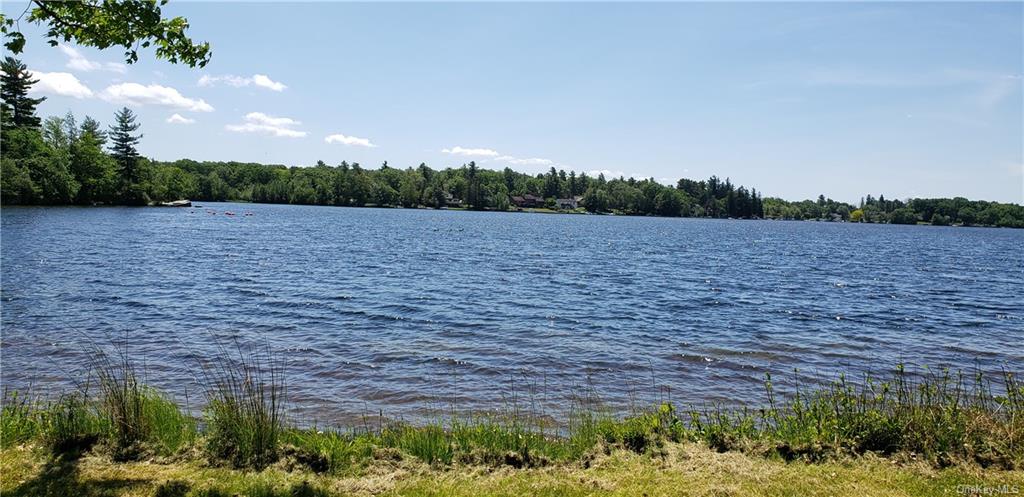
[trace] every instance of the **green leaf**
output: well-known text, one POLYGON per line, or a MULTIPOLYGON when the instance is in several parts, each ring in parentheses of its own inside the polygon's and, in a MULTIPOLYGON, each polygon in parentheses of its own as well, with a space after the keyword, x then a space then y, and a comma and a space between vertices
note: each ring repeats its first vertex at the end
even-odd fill
POLYGON ((24 47, 25 41, 24 37, 21 33, 17 32, 7 33, 7 37, 11 40, 5 43, 5 47, 9 50, 14 54, 18 54, 22 52, 24 47))

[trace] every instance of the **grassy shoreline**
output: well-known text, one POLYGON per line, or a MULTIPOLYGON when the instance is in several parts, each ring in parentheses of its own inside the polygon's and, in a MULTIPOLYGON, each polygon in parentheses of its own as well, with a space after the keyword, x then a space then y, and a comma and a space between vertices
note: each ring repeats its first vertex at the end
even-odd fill
MULTIPOLYGON (((291 495, 327 495, 343 481, 357 487, 415 469, 410 480, 421 486, 389 486, 390 495, 462 495, 466 486, 486 488, 495 495, 514 495, 513 488, 537 488, 537 494, 635 495, 635 491, 667 494, 707 468, 693 460, 744 465, 769 475, 720 473, 700 476, 738 495, 815 495, 826 467, 837 485, 887 493, 909 488, 935 490, 940 481, 949 494, 961 485, 1020 485, 1024 459, 1024 387, 1010 371, 993 378, 944 370, 910 374, 900 365, 886 377, 850 381, 843 375, 831 383, 803 388, 784 398, 775 392, 770 375, 765 379, 765 399, 757 409, 684 408, 665 403, 619 418, 593 407, 574 406, 558 431, 516 410, 500 416, 456 416, 418 425, 390 422, 350 429, 301 428, 284 420, 285 386, 280 367, 270 355, 241 352, 206 369, 206 407, 200 420, 186 415, 169 397, 145 385, 127 354, 111 359, 99 352, 94 363, 96 387, 45 402, 6 391, 0 423, 0 460, 4 467, 0 490, 5 495, 54 495, 51 486, 78 485, 85 495, 291 495), (122 472, 147 483, 116 489, 101 480, 122 472), (182 483, 169 494, 156 492, 166 472, 182 483), (627 485, 590 485, 604 477, 627 485), (295 487, 299 480, 316 482, 313 487, 295 487), (878 468, 888 468, 887 476, 877 477, 878 468), (251 485, 268 484, 266 493, 251 485)), ((691 487, 698 494, 716 495, 713 487, 691 487)))
POLYGON ((595 458, 588 466, 563 464, 524 469, 468 465, 436 468, 415 459, 379 458, 360 470, 343 473, 319 473, 283 462, 259 471, 228 469, 193 460, 170 462, 143 461, 115 463, 98 454, 54 460, 33 447, 15 447, 0 451, 0 494, 14 496, 148 497, 223 496, 276 497, 303 496, 641 496, 911 496, 1012 494, 1024 490, 1024 472, 970 467, 935 468, 919 461, 895 461, 871 455, 817 463, 787 462, 735 452, 718 452, 696 443, 668 444, 662 458, 617 449, 595 458))

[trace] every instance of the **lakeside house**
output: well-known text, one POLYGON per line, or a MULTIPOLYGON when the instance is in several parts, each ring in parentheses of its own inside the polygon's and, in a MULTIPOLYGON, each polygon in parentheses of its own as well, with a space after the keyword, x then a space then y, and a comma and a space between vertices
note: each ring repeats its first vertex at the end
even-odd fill
POLYGON ((556 199, 555 204, 558 209, 577 209, 582 198, 581 196, 576 196, 569 198, 562 198, 556 199))
POLYGON ((444 193, 445 199, 445 203, 446 207, 462 207, 462 200, 456 198, 450 193, 444 193))
POLYGON ((516 207, 523 208, 543 207, 545 203, 544 198, 530 194, 525 194, 522 196, 512 196, 511 201, 516 207))

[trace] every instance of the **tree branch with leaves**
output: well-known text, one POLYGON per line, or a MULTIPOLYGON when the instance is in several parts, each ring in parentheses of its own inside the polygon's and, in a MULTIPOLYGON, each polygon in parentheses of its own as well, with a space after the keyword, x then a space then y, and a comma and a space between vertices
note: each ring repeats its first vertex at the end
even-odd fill
POLYGON ((163 18, 161 8, 168 0, 122 1, 112 0, 61 1, 32 0, 26 10, 17 19, 0 13, 0 32, 6 40, 4 46, 14 54, 23 52, 26 41, 19 24, 23 19, 27 22, 48 27, 45 36, 51 47, 65 41, 102 50, 118 45, 124 49, 125 61, 130 64, 138 61, 138 50, 154 47, 156 56, 174 63, 179 63, 194 67, 203 67, 209 62, 211 55, 209 42, 195 43, 186 33, 190 23, 183 17, 163 18))

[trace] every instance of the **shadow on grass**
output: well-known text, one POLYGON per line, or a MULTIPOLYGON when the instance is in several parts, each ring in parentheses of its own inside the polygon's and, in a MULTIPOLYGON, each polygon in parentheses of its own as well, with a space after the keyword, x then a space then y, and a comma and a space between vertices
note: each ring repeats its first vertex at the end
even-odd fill
POLYGON ((306 482, 296 483, 288 485, 275 485, 263 483, 241 484, 244 490, 241 494, 235 489, 226 489, 216 487, 196 488, 186 482, 178 480, 167 481, 155 486, 153 478, 83 478, 79 469, 79 465, 83 451, 73 451, 51 457, 34 477, 3 494, 4 497, 117 497, 127 494, 153 495, 157 497, 234 497, 242 494, 251 497, 328 497, 329 493, 306 482))
POLYGON ((31 479, 19 485, 8 493, 4 497, 63 497, 67 496, 84 497, 115 497, 130 489, 149 484, 151 480, 143 479, 134 479, 116 478, 97 480, 82 480, 78 466, 82 455, 82 451, 73 451, 51 457, 38 474, 31 479))
MULTIPOLYGON (((276 487, 257 484, 246 489, 244 495, 251 497, 328 497, 331 495, 325 491, 312 486, 305 482, 285 487, 276 487)), ((235 497, 240 495, 236 492, 212 488, 197 490, 189 495, 189 497, 193 496, 200 497, 235 497)))

